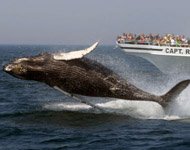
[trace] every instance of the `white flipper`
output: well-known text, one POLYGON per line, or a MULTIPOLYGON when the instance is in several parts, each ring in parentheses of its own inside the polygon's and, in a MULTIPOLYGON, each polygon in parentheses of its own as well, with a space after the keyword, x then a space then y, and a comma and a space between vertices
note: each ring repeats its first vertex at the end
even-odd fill
POLYGON ((97 41, 96 43, 95 43, 91 46, 90 47, 83 50, 74 51, 66 53, 64 53, 54 54, 53 57, 55 60, 69 60, 82 58, 83 56, 89 53, 95 49, 97 47, 98 43, 97 41))
POLYGON ((79 98, 75 95, 69 93, 65 91, 64 91, 58 87, 56 86, 53 87, 53 88, 59 91, 69 97, 71 97, 77 101, 84 104, 88 105, 97 110, 104 113, 105 111, 101 108, 100 107, 93 104, 89 102, 85 101, 84 100, 79 98))

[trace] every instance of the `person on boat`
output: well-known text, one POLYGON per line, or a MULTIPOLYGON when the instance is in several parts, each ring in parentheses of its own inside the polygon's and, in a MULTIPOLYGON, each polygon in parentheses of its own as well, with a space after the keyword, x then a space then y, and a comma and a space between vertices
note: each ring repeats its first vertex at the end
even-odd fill
POLYGON ((171 35, 170 40, 171 46, 175 46, 176 44, 176 42, 172 36, 171 35))
POLYGON ((181 40, 184 46, 187 46, 188 44, 188 40, 184 37, 186 36, 182 35, 181 40))
POLYGON ((143 44, 145 43, 145 40, 144 33, 140 35, 140 41, 139 39, 138 43, 143 44))
POLYGON ((181 43, 179 35, 177 35, 176 38, 176 46, 180 47, 181 43))

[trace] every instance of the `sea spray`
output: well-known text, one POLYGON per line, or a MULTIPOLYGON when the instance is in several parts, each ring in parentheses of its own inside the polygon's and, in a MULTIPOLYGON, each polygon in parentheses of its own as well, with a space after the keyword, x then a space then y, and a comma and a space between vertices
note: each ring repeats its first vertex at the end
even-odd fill
MULTIPOLYGON (((98 107, 99 107, 104 110, 104 113, 112 114, 123 115, 129 116, 134 118, 149 119, 159 119, 164 118, 165 113, 163 109, 159 104, 155 102, 139 101, 135 101, 116 99, 111 99, 103 101, 102 98, 101 98, 94 100, 94 97, 93 100, 90 102, 92 103, 98 107)), ((54 102, 56 103, 51 102, 53 103, 48 103, 43 106, 46 109, 56 111, 70 111, 89 112, 89 111, 92 113, 101 113, 98 111, 93 110, 89 105, 88 107, 88 105, 76 102, 54 102)), ((90 97, 88 100, 90 101, 90 97)))

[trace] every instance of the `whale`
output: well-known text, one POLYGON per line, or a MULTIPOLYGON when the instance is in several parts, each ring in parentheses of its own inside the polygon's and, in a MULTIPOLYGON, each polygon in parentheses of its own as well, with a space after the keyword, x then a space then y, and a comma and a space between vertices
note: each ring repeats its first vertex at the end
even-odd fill
POLYGON ((38 55, 20 58, 18 58, 3 66, 3 70, 7 73, 17 78, 27 80, 32 80, 44 83, 54 88, 72 96, 78 95, 85 96, 93 97, 114 98, 133 101, 151 101, 155 102, 159 104, 164 108, 168 106, 189 84, 190 80, 184 80, 178 83, 163 95, 157 95, 149 93, 144 90, 139 88, 132 84, 128 81, 120 76, 116 73, 95 60, 90 59, 85 56, 95 50, 98 45, 98 41, 91 46, 85 49, 81 50, 77 50, 68 52, 52 53, 42 53, 38 55))

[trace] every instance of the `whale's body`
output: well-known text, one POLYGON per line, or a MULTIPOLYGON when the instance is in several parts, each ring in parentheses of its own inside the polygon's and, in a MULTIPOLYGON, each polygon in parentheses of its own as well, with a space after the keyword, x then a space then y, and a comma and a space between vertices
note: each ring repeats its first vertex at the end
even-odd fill
POLYGON ((58 54, 47 54, 47 53, 32 57, 18 59, 4 67, 4 71, 18 78, 29 80, 33 80, 43 82, 52 87, 56 87, 68 93, 86 96, 99 97, 109 97, 123 99, 132 100, 153 101, 158 103, 164 107, 174 98, 180 94, 180 92, 188 86, 190 82, 190 80, 186 80, 179 83, 173 88, 169 92, 162 96, 158 96, 144 91, 131 84, 127 81, 123 79, 115 73, 101 64, 87 58, 82 57, 94 49, 97 45, 97 44, 93 47, 89 47, 92 49, 88 49, 79 51, 80 55, 77 54, 77 52, 72 52, 69 54, 65 53, 57 55, 58 54))

